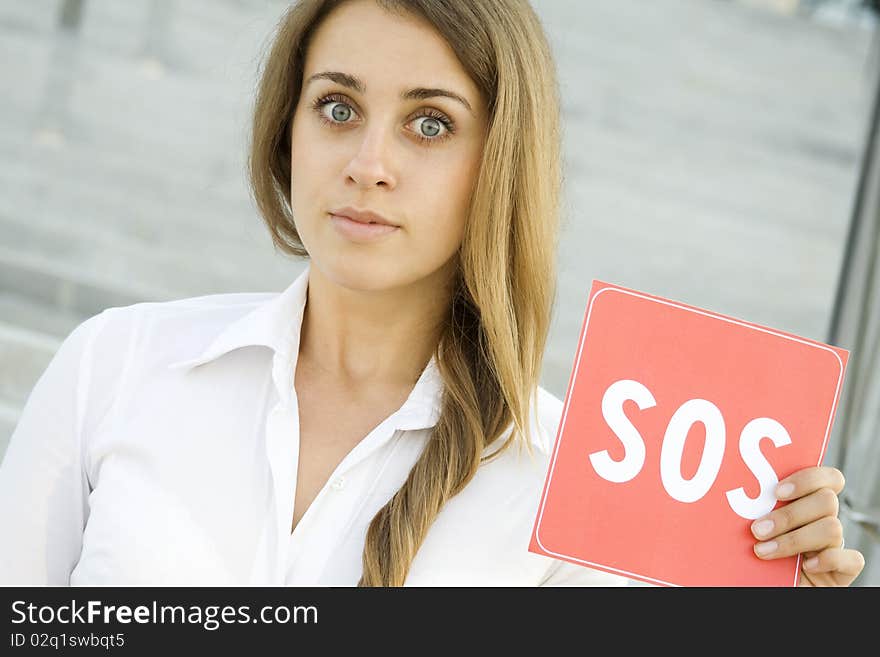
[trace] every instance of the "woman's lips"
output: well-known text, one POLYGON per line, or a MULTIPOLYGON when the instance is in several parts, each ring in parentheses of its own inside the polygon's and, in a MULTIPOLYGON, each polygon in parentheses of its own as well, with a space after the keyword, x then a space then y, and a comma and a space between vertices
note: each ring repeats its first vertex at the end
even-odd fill
POLYGON ((330 218, 337 231, 345 237, 350 240, 358 242, 365 242, 374 241, 398 230, 399 226, 394 226, 382 224, 366 224, 354 221, 346 217, 330 214, 330 218))

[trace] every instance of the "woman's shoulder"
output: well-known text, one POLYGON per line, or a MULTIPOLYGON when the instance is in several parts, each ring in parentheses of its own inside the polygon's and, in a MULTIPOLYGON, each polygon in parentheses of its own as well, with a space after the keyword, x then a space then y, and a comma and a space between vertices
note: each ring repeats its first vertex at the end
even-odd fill
POLYGON ((564 408, 564 401, 541 385, 536 388, 535 400, 534 425, 537 430, 532 437, 532 442, 543 451, 548 452, 552 449, 562 417, 564 408))
POLYGON ((90 329, 96 347, 102 352, 123 350, 137 355, 138 359, 169 363, 197 354, 228 327, 277 294, 268 292, 232 292, 188 297, 159 301, 145 301, 109 307, 84 321, 76 330, 90 329))
MULTIPOLYGON (((562 418, 564 407, 563 401, 553 393, 541 386, 537 386, 533 394, 529 410, 528 436, 522 436, 520 440, 515 441, 502 453, 511 452, 511 456, 515 455, 514 459, 519 461, 520 456, 526 453, 531 453, 531 459, 546 462, 554 447, 557 431, 562 418)), ((489 447, 487 452, 491 453, 511 435, 512 427, 494 445, 489 447)))
POLYGON ((108 307, 80 321, 60 342, 42 378, 57 380, 60 389, 74 384, 97 418, 108 408, 121 389, 138 380, 141 374, 163 369, 176 362, 199 355, 219 334, 273 294, 271 293, 231 293, 182 298, 165 301, 147 301, 108 307))
POLYGON ((508 484, 516 480, 521 487, 527 481, 532 488, 538 488, 543 485, 543 480, 550 463, 559 425, 562 417, 564 405, 562 400, 544 387, 538 386, 533 395, 530 407, 528 430, 528 436, 520 436, 502 449, 513 431, 513 426, 484 450, 484 463, 478 472, 477 478, 492 486, 496 486, 501 479, 508 484))
MULTIPOLYGON (((515 441, 493 458, 485 461, 465 488, 444 505, 414 563, 410 579, 414 585, 544 585, 599 586, 619 585, 626 580, 610 574, 557 560, 529 551, 529 541, 541 501, 542 492, 550 465, 558 427, 564 410, 564 401, 545 388, 538 386, 533 397, 530 432, 530 450, 525 449, 524 441, 515 441), (460 560, 450 555, 462 555, 460 560)), ((493 452, 510 436, 506 433, 487 449, 487 455, 493 452)))
POLYGON ((109 307, 100 314, 110 314, 117 323, 152 321, 178 318, 211 322, 223 321, 248 312, 256 306, 277 295, 277 292, 228 292, 155 301, 150 300, 109 307))
POLYGON ((251 310, 254 306, 278 294, 269 292, 231 292, 178 298, 156 301, 150 300, 105 307, 104 309, 83 319, 75 329, 81 332, 84 328, 99 327, 104 331, 123 331, 137 327, 145 322, 153 324, 157 320, 173 319, 177 318, 213 322, 222 321, 251 310))

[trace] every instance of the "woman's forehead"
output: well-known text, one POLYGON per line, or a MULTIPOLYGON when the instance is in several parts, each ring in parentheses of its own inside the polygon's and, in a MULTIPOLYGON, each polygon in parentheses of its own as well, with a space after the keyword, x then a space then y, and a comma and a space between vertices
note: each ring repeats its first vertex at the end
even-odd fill
POLYGON ((462 95, 476 92, 475 86, 462 66, 454 50, 431 25, 410 15, 400 15, 381 8, 372 0, 355 0, 344 4, 331 12, 317 28, 307 48, 304 66, 304 81, 325 71, 336 71, 355 77, 362 83, 359 93, 367 93, 386 82, 395 81, 400 89, 415 87, 457 88, 462 95))

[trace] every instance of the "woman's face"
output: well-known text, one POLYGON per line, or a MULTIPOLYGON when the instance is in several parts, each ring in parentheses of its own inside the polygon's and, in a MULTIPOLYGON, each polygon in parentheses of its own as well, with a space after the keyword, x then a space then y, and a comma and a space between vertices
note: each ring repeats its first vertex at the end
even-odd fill
POLYGON ((484 103, 476 86, 462 68, 450 46, 427 24, 387 13, 371 0, 352 0, 333 11, 315 31, 306 54, 302 89, 292 122, 292 208, 297 229, 314 265, 327 277, 348 288, 375 291, 432 280, 441 285, 454 270, 456 252, 461 243, 468 208, 483 149, 486 120, 484 103), (398 227, 377 236, 366 236, 330 214, 344 207, 375 212, 398 227), (439 91, 453 94, 461 99, 435 94, 439 91))

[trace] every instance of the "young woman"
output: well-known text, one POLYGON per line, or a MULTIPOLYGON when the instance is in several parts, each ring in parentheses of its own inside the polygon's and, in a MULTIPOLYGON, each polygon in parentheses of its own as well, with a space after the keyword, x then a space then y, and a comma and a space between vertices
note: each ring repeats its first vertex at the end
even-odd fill
MULTIPOLYGON (((283 16, 263 70, 255 105, 250 171, 256 202, 279 250, 307 261, 296 281, 280 294, 224 294, 108 309, 80 324, 64 342, 29 397, 0 469, 0 579, 4 583, 94 585, 617 585, 624 578, 532 553, 527 548, 563 403, 538 385, 554 296, 560 183, 559 101, 552 57, 540 22, 526 0, 300 0, 283 16)), ((845 484, 840 470, 815 466, 786 477, 788 504, 756 523, 756 558, 771 559, 804 553, 802 585, 849 585, 864 567, 861 553, 843 547, 836 497, 845 484)))

